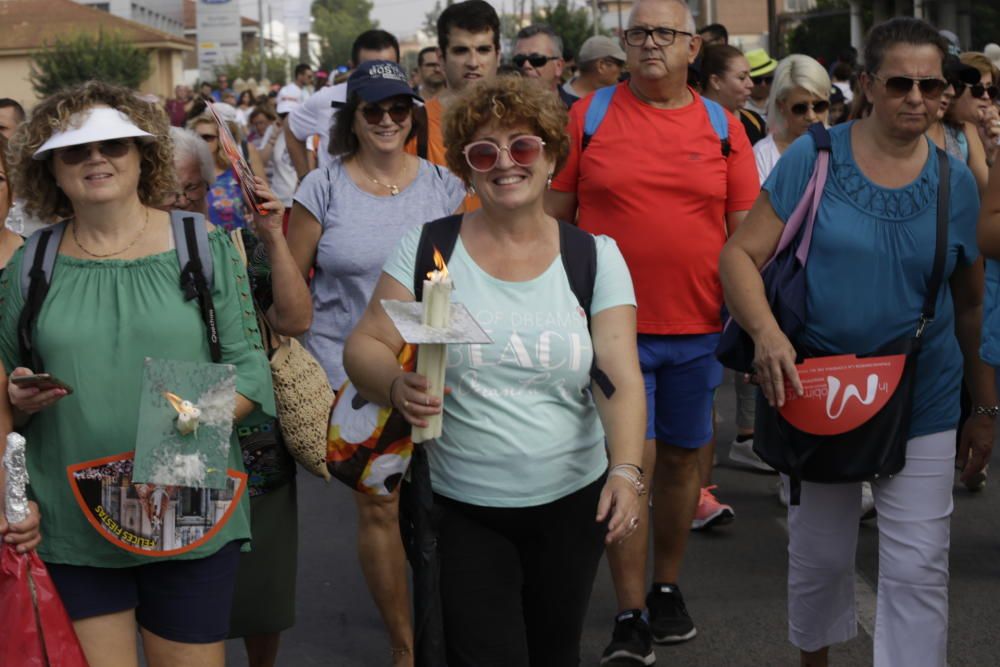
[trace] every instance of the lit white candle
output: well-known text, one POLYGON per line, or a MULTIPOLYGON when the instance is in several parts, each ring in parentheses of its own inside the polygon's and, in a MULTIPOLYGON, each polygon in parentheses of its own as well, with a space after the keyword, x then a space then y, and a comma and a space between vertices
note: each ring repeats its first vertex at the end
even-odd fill
MULTIPOLYGON (((428 279, 424 281, 422 302, 423 306, 422 321, 425 326, 442 329, 448 328, 450 324, 451 296, 453 286, 441 254, 435 249, 434 262, 439 269, 428 273, 428 279)), ((431 396, 443 401, 447 354, 447 346, 443 344, 421 344, 418 350, 417 373, 427 378, 429 386, 427 393, 431 396)), ((439 413, 426 418, 428 425, 424 427, 412 427, 412 438, 414 442, 423 442, 440 436, 442 432, 443 415, 439 413)))

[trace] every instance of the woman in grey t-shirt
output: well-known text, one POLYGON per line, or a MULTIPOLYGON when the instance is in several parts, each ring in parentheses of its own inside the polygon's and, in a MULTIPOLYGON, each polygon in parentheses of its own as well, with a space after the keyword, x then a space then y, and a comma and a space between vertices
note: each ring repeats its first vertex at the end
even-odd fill
MULTIPOLYGON (((349 77, 347 104, 337 112, 331 133, 330 152, 338 157, 330 165, 307 175, 295 196, 288 232, 289 247, 305 277, 313 273, 311 283, 313 319, 304 344, 324 367, 335 390, 347 380, 342 361, 343 344, 364 311, 383 266, 397 242, 410 229, 459 210, 465 194, 464 184, 447 170, 404 152, 405 143, 415 134, 412 111, 415 97, 398 65, 388 61, 368 61, 349 77)), ((394 665, 412 665, 412 635, 407 587, 406 562, 398 528, 398 493, 388 497, 355 494, 359 512, 359 556, 370 591, 389 631, 394 665)))

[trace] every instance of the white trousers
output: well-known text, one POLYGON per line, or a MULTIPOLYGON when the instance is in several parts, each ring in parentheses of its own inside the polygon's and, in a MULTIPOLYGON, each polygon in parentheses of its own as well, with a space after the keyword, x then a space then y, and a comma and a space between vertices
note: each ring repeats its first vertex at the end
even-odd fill
MULTIPOLYGON (((946 662, 948 623, 948 559, 955 452, 955 430, 913 438, 908 443, 906 465, 898 475, 872 483, 878 516, 879 544, 879 566, 874 647, 874 667, 942 667, 946 662)), ((857 634, 855 595, 855 563, 861 496, 860 483, 826 484, 802 482, 800 506, 789 506, 789 557, 788 590, 789 640, 800 650, 811 651, 849 640, 857 634)))

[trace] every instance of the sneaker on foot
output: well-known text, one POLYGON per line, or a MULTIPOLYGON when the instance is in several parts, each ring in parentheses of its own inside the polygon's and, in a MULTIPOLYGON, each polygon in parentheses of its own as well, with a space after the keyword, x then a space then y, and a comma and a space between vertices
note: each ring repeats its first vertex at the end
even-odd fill
POLYGON ((985 488, 987 481, 988 469, 988 465, 974 475, 967 481, 963 483, 970 492, 980 492, 985 488))
POLYGON ((870 482, 862 482, 861 511, 860 520, 863 521, 869 520, 875 517, 877 513, 871 485, 870 482))
POLYGON ((615 617, 615 624, 611 643, 605 648, 600 662, 602 666, 624 667, 641 665, 646 666, 655 664, 656 657, 652 647, 652 638, 649 626, 643 617, 641 610, 628 610, 615 617))
POLYGON ((732 462, 762 472, 774 473, 775 471, 756 454, 753 449, 753 437, 742 440, 738 439, 733 440, 730 446, 728 458, 732 462))
POLYGON ((734 519, 734 512, 731 506, 719 502, 712 492, 717 486, 701 487, 700 499, 691 525, 692 530, 702 530, 731 523, 734 519))
POLYGON ((662 644, 670 644, 683 642, 696 637, 697 631, 688 613, 679 587, 674 584, 654 584, 646 599, 646 603, 649 614, 649 625, 654 643, 662 644))

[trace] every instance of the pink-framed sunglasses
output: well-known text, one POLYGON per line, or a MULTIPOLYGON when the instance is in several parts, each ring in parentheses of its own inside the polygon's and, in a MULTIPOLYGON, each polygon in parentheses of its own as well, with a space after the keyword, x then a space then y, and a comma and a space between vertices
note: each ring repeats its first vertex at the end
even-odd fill
POLYGON ((501 146, 490 140, 483 140, 470 143, 464 147, 463 152, 467 162, 472 169, 479 172, 487 172, 494 168, 499 161, 502 150, 506 151, 514 164, 523 167, 529 167, 535 163, 541 155, 545 143, 540 137, 532 135, 524 135, 516 138, 507 145, 501 146))

